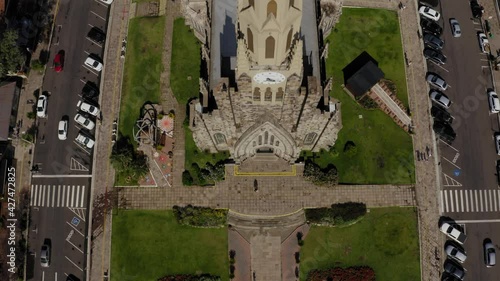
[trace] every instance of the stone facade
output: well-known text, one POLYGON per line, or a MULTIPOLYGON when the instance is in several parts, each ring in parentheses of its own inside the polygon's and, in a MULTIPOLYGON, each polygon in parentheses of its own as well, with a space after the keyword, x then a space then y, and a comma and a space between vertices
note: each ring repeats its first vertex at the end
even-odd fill
MULTIPOLYGON (((300 34, 306 24, 314 24, 313 29, 320 34, 324 33, 316 24, 315 18, 302 18, 303 5, 316 5, 314 0, 267 1, 238 0, 237 13, 237 22, 234 26, 235 40, 234 52, 237 56, 225 58, 232 63, 224 73, 233 73, 233 77, 223 75, 200 78, 200 98, 190 102, 190 125, 195 142, 200 149, 212 152, 229 151, 233 159, 238 163, 258 153, 271 153, 290 162, 295 162, 302 150, 318 151, 333 145, 341 128, 340 104, 329 97, 331 78, 321 82, 321 78, 309 74, 321 72, 310 68, 318 68, 323 57, 325 46, 319 46, 321 40, 314 42, 305 42, 309 37, 300 34)), ((224 53, 220 59, 214 59, 214 49, 211 44, 204 44, 208 46, 202 52, 207 71, 220 69, 225 66, 209 67, 208 65, 224 60, 224 53)), ((193 29, 202 28, 194 33, 210 34, 210 27, 194 24, 189 12, 184 12, 193 29)), ((224 7, 224 3, 209 3, 207 10, 224 7)), ((186 4, 202 6, 198 1, 183 0, 186 4)), ((206 42, 223 42, 217 38, 208 38, 206 42)), ((210 23, 217 18, 196 21, 210 23)), ((231 53, 224 41, 226 54, 231 53)), ((231 23, 226 17, 224 27, 231 23)), ((213 0, 213 2, 228 0, 213 0)))

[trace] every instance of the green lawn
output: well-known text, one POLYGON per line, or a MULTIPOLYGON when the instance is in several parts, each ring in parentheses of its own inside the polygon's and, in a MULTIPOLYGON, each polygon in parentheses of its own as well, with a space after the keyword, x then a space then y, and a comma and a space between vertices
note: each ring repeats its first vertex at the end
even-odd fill
POLYGON ((157 103, 160 101, 160 74, 163 69, 162 62, 163 40, 164 36, 165 16, 160 17, 146 17, 134 18, 130 20, 127 42, 127 48, 121 102, 119 130, 124 136, 128 136, 133 142, 133 128, 140 115, 140 108, 146 101, 157 103))
POLYGON ((305 239, 305 243, 301 250, 301 257, 300 272, 301 280, 305 280, 308 272, 313 269, 325 269, 333 267, 345 267, 366 265, 374 269, 377 280, 406 281, 414 281, 421 280, 420 274, 418 233, 417 224, 417 216, 415 208, 406 208, 395 207, 391 208, 379 208, 371 209, 364 219, 352 226, 341 228, 319 227, 313 226, 305 239))
MULTIPOLYGON (((340 21, 333 32, 327 39, 330 43, 329 50, 329 57, 326 65, 328 76, 333 76, 335 83, 332 91, 335 98, 341 101, 342 123, 344 128, 340 131, 334 151, 315 154, 315 162, 324 167, 333 162, 339 170, 339 179, 341 183, 363 184, 367 183, 376 184, 406 184, 415 182, 412 141, 411 136, 395 124, 391 118, 380 110, 368 110, 361 107, 349 96, 342 90, 343 76, 342 69, 355 58, 365 50, 377 60, 387 79, 394 81, 397 87, 398 97, 406 104, 408 103, 405 78, 404 61, 402 53, 401 42, 397 14, 392 11, 373 9, 344 8, 340 21), (358 152, 354 155, 347 155, 342 151, 347 140, 354 142, 358 152)), ((311 156, 311 152, 304 152, 304 156, 311 156)))
POLYGON ((205 273, 221 276, 222 280, 228 280, 229 271, 227 229, 223 228, 218 229, 196 228, 178 225, 171 211, 120 210, 113 218, 112 253, 111 268, 112 280, 119 281, 133 281, 137 280, 146 281, 155 281, 164 275, 205 273))
POLYGON ((200 64, 201 60, 200 49, 200 44, 188 26, 185 25, 183 18, 179 18, 174 21, 174 27, 172 43, 172 50, 171 73, 170 82, 172 90, 176 98, 180 105, 186 105, 189 99, 194 97, 198 97, 199 91, 200 64), (189 81, 188 77, 191 77, 189 81))

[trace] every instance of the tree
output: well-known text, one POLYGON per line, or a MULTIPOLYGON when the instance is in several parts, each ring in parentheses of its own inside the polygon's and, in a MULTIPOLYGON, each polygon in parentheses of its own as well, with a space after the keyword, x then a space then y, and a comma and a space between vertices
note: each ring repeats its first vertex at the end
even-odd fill
POLYGON ((193 185, 193 178, 188 170, 184 170, 182 174, 182 181, 183 185, 184 185, 188 186, 193 185))
POLYGON ((17 31, 13 29, 9 29, 4 32, 3 36, 0 41, 0 76, 4 76, 10 72, 17 72, 26 59, 24 54, 21 51, 17 44, 18 35, 17 31))
POLYGON ((133 181, 137 181, 148 173, 149 169, 146 156, 142 154, 137 153, 128 138, 121 137, 118 141, 113 148, 112 153, 110 158, 113 166, 116 169, 123 175, 128 175, 133 181))

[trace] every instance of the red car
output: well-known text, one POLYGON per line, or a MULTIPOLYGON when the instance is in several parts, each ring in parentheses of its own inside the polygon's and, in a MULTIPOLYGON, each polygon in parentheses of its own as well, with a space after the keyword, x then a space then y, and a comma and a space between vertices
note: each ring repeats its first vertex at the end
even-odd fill
POLYGON ((53 62, 54 64, 54 68, 55 72, 61 72, 63 70, 64 60, 64 54, 61 52, 59 52, 55 57, 53 62))

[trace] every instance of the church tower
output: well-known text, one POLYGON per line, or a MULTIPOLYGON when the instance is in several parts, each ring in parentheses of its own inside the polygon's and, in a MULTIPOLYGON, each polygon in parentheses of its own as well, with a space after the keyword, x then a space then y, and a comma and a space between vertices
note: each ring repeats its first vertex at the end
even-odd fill
POLYGON ((327 53, 324 48, 320 51, 319 28, 316 21, 317 17, 316 0, 240 0, 234 1, 212 0, 209 13, 211 15, 210 28, 204 33, 209 35, 202 48, 202 53, 207 76, 200 79, 200 98, 190 102, 190 127, 193 132, 193 137, 199 149, 213 151, 229 151, 236 164, 260 154, 273 155, 293 163, 299 156, 302 150, 318 151, 322 148, 326 149, 335 143, 338 131, 341 129, 340 104, 330 99, 331 79, 323 81, 321 71, 321 53, 327 53))

